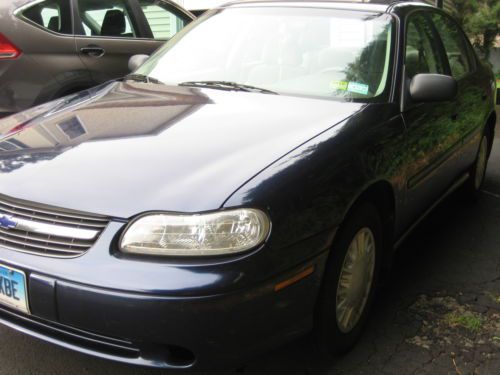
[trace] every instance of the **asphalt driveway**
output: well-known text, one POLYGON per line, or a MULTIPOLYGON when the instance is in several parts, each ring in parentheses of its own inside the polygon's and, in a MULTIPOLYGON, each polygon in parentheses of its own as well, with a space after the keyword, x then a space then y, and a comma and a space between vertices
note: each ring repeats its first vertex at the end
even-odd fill
MULTIPOLYGON (((380 289, 374 312, 363 338, 357 347, 347 355, 334 361, 326 361, 320 357, 307 337, 256 360, 237 370, 215 374, 285 374, 289 375, 336 374, 433 374, 471 374, 500 375, 500 129, 497 125, 497 136, 484 190, 478 203, 462 202, 458 196, 450 197, 431 215, 405 243, 395 262, 394 269, 385 286, 380 289)), ((26 374, 121 374, 146 374, 157 375, 170 373, 121 365, 89 357, 37 341, 0 326, 0 375, 26 374)))

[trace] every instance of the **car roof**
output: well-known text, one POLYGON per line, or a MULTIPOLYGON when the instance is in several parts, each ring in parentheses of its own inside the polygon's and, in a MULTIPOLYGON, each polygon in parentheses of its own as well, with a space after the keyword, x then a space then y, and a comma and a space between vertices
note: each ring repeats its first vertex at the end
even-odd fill
POLYGON ((219 7, 228 3, 231 0, 180 0, 182 1, 176 0, 176 2, 180 3, 183 7, 189 10, 205 10, 219 7))
POLYGON ((262 0, 236 0, 225 4, 221 7, 253 6, 273 6, 280 5, 290 7, 305 7, 330 8, 351 10, 362 10, 378 12, 389 12, 394 9, 411 6, 413 7, 417 6, 432 7, 430 4, 422 1, 410 1, 380 0, 353 0, 349 1, 343 0, 262 0))

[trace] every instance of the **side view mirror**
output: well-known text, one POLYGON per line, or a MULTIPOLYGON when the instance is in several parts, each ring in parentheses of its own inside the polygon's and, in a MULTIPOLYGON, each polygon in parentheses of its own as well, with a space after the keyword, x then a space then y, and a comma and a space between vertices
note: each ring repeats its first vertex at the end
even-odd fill
POLYGON ((128 69, 129 67, 130 72, 133 72, 139 68, 149 57, 149 55, 141 54, 137 54, 139 55, 134 55, 130 57, 128 64, 128 69))
POLYGON ((458 89, 456 80, 452 77, 444 75, 434 74, 416 74, 410 82, 410 87, 409 89, 412 100, 416 102, 436 102, 453 100, 457 96, 458 89))

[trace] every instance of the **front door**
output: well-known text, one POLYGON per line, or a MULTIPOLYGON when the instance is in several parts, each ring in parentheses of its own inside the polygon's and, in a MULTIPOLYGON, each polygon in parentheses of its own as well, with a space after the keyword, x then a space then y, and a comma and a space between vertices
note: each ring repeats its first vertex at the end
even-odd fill
POLYGON ((431 17, 440 36, 450 68, 452 76, 457 80, 459 91, 456 101, 457 125, 457 135, 463 139, 463 145, 459 161, 460 168, 464 172, 468 170, 475 161, 487 116, 489 115, 489 106, 487 93, 488 83, 481 85, 481 75, 477 68, 477 63, 465 36, 454 20, 443 14, 434 11, 431 17))
POLYGON ((128 62, 130 57, 137 54, 152 54, 162 43, 146 36, 141 23, 141 15, 138 15, 134 2, 127 0, 112 0, 108 1, 96 0, 75 0, 75 39, 77 52, 85 65, 89 69, 96 84, 124 76, 129 73, 128 62))
MULTIPOLYGON (((403 115, 406 127, 406 148, 409 168, 406 173, 407 193, 406 204, 408 223, 412 222, 429 208, 431 204, 443 194, 453 182, 458 172, 458 165, 455 159, 455 152, 460 146, 460 136, 456 137, 457 120, 456 105, 452 102, 426 103, 412 103, 411 99, 407 98, 403 115)), ((406 27, 405 64, 406 84, 405 92, 408 93, 409 82, 416 75, 422 73, 448 74, 448 68, 439 39, 431 22, 426 13, 421 11, 410 15, 406 27)))

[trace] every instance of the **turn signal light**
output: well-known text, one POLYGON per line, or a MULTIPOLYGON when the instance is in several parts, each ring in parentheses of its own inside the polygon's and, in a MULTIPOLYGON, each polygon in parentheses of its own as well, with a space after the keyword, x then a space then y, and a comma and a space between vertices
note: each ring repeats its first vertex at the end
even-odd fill
POLYGON ((14 59, 20 56, 22 51, 18 48, 11 42, 2 34, 0 34, 0 60, 5 59, 14 59))

